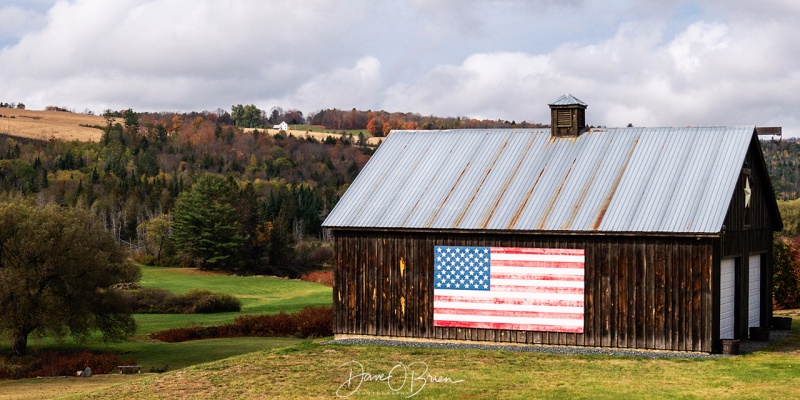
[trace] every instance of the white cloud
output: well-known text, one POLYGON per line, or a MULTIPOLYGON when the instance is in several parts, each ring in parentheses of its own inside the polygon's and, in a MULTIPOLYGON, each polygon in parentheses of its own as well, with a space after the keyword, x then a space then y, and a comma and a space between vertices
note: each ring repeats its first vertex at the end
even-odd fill
POLYGON ((382 91, 381 64, 379 60, 373 57, 363 57, 357 61, 353 68, 338 68, 332 71, 318 75, 299 86, 297 90, 290 94, 281 98, 275 98, 262 101, 265 106, 283 105, 289 108, 295 108, 312 112, 327 108, 362 109, 368 109, 381 100, 382 91))
POLYGON ((11 43, 10 42, 23 36, 23 34, 32 28, 37 28, 43 26, 45 22, 45 18, 43 14, 34 10, 17 6, 12 4, 0 7, 0 48, 11 43))
POLYGON ((589 103, 588 122, 597 125, 686 125, 743 124, 784 125, 786 133, 800 137, 800 120, 795 116, 800 100, 795 94, 800 90, 800 23, 800 2, 789 0, 746 1, 742 0, 679 1, 585 0, 400 0, 392 3, 361 0, 274 0, 270 2, 201 0, 40 0, 30 1, 6 0, 0 11, 0 101, 24 102, 32 108, 56 105, 77 109, 131 108, 156 111, 213 109, 239 103, 298 108, 307 113, 329 107, 382 109, 442 115, 549 122, 548 104, 567 91, 589 103))
POLYGON ((728 41, 726 40, 727 26, 720 24, 709 24, 702 22, 698 22, 688 27, 686 31, 682 33, 671 42, 668 48, 669 53, 677 71, 683 74, 691 74, 695 72, 703 65, 702 59, 728 47, 728 41))
POLYGON ((267 2, 233 1, 229 2, 181 0, 118 1, 78 0, 71 2, 58 2, 52 8, 42 29, 29 32, 16 45, 0 50, 0 68, 7 79, 0 80, 0 94, 41 107, 54 103, 73 103, 86 95, 111 104, 128 100, 133 107, 150 108, 154 106, 191 109, 234 102, 246 102, 267 92, 286 91, 331 68, 326 61, 341 64, 350 61, 347 51, 331 52, 338 33, 361 18, 332 0, 309 0, 300 5, 290 0, 279 0, 267 2))
POLYGON ((549 122, 548 103, 567 91, 589 103, 586 120, 593 125, 622 126, 632 123, 638 126, 743 124, 784 125, 788 135, 798 136, 798 120, 793 116, 800 102, 793 94, 800 91, 800 72, 795 70, 800 52, 787 52, 794 44, 789 40, 774 40, 778 32, 768 28, 756 33, 738 26, 699 21, 688 26, 673 37, 663 37, 663 27, 642 24, 622 25, 614 37, 583 46, 566 44, 549 54, 538 55, 519 53, 487 53, 470 56, 460 65, 441 66, 431 70, 415 83, 394 85, 388 92, 386 108, 438 114, 549 122), (767 54, 781 50, 786 55, 772 58, 767 54))

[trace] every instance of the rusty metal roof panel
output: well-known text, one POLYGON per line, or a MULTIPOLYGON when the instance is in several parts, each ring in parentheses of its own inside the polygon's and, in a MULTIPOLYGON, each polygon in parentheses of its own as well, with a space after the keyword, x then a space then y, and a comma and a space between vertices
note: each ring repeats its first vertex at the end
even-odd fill
POLYGON ((540 134, 527 134, 527 138, 520 141, 519 154, 517 160, 509 159, 509 163, 515 163, 511 168, 512 173, 505 177, 503 184, 503 191, 492 204, 492 209, 487 211, 485 220, 480 224, 484 229, 501 230, 514 229, 514 225, 518 220, 521 213, 530 202, 530 194, 537 188, 545 162, 545 158, 540 156, 547 150, 549 145, 548 134, 544 133, 540 134))
POLYGON ((480 165, 475 163, 475 167, 485 172, 478 178, 478 182, 469 188, 465 197, 465 202, 452 224, 458 226, 481 226, 485 227, 489 225, 504 198, 512 193, 508 187, 518 178, 523 157, 527 155, 534 136, 512 130, 506 131, 493 131, 483 145, 490 145, 497 150, 493 152, 485 152, 487 156, 480 165))
POLYGON ((351 227, 456 230, 488 230, 636 232, 719 232, 755 126, 732 127, 592 129, 576 138, 551 138, 549 129, 420 131, 395 131, 384 142, 325 221, 325 227, 351 227))

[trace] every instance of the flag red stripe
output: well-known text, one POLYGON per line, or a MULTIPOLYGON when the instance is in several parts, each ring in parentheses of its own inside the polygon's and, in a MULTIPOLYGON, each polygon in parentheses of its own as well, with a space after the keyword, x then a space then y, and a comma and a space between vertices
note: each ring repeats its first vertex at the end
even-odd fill
POLYGON ((533 280, 543 280, 547 281, 551 280, 556 281, 561 281, 584 282, 584 275, 534 275, 511 273, 492 273, 490 276, 491 279, 510 279, 533 280))
POLYGON ((493 316, 515 317, 542 318, 578 320, 583 320, 583 314, 571 313, 542 312, 526 311, 492 310, 466 309, 444 308, 434 308, 434 314, 464 315, 493 316))
POLYGON ((441 327, 472 328, 492 329, 511 330, 533 331, 548 332, 575 333, 583 333, 583 326, 576 326, 548 325, 530 324, 520 324, 500 323, 478 322, 444 321, 436 320, 434 322, 434 326, 441 327))
POLYGON ((434 295, 434 301, 451 302, 460 302, 482 304, 503 304, 520 305, 545 306, 584 307, 584 301, 570 300, 546 299, 532 299, 510 298, 481 298, 454 296, 450 296, 434 295))
POLYGON ((584 294, 584 288, 555 287, 529 286, 513 286, 509 285, 497 286, 491 283, 490 289, 491 291, 500 292, 514 292, 537 293, 566 294, 584 294))
POLYGON ((491 266, 512 267, 528 267, 551 268, 569 268, 584 269, 584 263, 570 262, 537 261, 513 260, 503 260, 491 259, 491 266))
POLYGON ((493 254, 514 254, 537 255, 559 255, 582 256, 586 253, 581 249, 563 249, 541 248, 519 248, 497 247, 490 247, 490 252, 493 254))

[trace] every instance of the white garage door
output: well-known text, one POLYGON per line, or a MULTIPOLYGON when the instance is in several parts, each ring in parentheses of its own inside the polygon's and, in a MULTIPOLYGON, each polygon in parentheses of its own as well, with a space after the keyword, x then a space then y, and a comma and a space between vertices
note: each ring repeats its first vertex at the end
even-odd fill
POLYGON ((761 255, 751 255, 749 258, 749 285, 748 308, 748 327, 760 327, 760 303, 761 295, 760 291, 761 271, 761 255))
POLYGON ((734 324, 735 302, 735 258, 730 258, 721 260, 720 287, 720 339, 734 339, 734 324))

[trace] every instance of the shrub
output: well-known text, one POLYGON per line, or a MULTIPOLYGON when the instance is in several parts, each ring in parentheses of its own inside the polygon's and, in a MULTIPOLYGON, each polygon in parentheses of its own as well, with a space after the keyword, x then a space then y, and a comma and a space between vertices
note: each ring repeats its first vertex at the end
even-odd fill
POLYGON ((206 289, 195 289, 181 295, 175 295, 163 289, 149 288, 143 288, 136 290, 125 291, 129 303, 134 313, 190 314, 197 313, 237 312, 241 310, 241 302, 233 296, 225 293, 214 293, 206 289))
POLYGON ((154 266, 158 264, 158 259, 154 256, 141 252, 135 252, 130 256, 134 261, 140 264, 148 266, 154 266))
POLYGON ((298 314, 298 322, 301 337, 305 338, 314 337, 321 337, 333 335, 333 316, 332 307, 305 307, 298 314))
POLYGON ((206 327, 196 326, 169 329, 151 334, 153 338, 166 342, 181 342, 191 340, 248 336, 253 337, 293 337, 304 338, 330 336, 333 332, 332 327, 333 316, 332 307, 306 307, 298 312, 289 314, 284 312, 270 315, 250 315, 237 317, 233 324, 206 327))
POLYGON ((231 295, 223 293, 213 293, 204 289, 194 289, 183 295, 191 301, 191 305, 189 308, 189 313, 209 313, 236 312, 241 311, 241 303, 238 299, 231 295))
POLYGON ((167 299, 174 296, 172 293, 163 289, 151 288, 142 288, 138 289, 125 291, 125 295, 128 301, 130 306, 134 313, 162 313, 167 299))
MULTIPOLYGON (((113 353, 99 353, 87 351, 78 351, 76 352, 43 352, 40 357, 40 365, 35 369, 28 373, 28 377, 47 376, 67 376, 74 375, 76 371, 81 371, 88 367, 92 368, 92 374, 106 374, 115 370, 117 366, 122 364, 118 355, 113 353)), ((128 360, 133 362, 135 365, 135 360, 128 360)))
POLYGON ((773 304, 776 309, 788 309, 800 307, 800 238, 776 238, 773 243, 774 257, 773 284, 773 304))
POLYGON ((333 271, 314 271, 301 275, 300 279, 306 281, 311 282, 320 283, 326 286, 333 287, 333 271))
POLYGON ((331 243, 325 243, 317 241, 305 241, 299 243, 295 246, 294 265, 301 267, 304 269, 313 268, 319 268, 324 265, 329 264, 333 261, 334 253, 333 248, 331 243))
POLYGON ((13 357, 13 362, 6 359, 0 358, 0 380, 13 379, 21 379, 27 377, 31 370, 40 368, 41 362, 39 358, 31 354, 21 357, 13 357))

